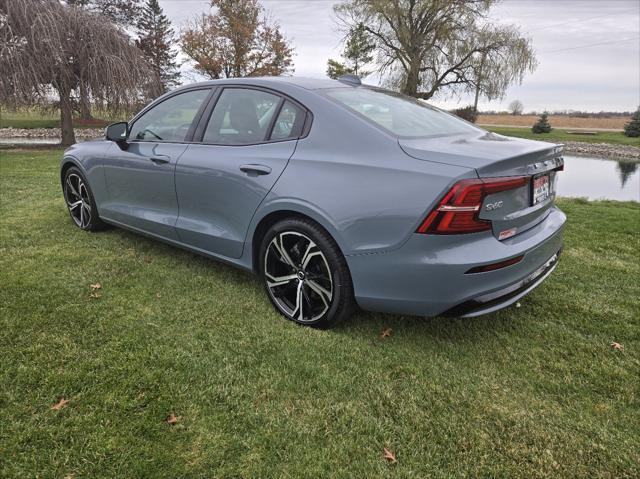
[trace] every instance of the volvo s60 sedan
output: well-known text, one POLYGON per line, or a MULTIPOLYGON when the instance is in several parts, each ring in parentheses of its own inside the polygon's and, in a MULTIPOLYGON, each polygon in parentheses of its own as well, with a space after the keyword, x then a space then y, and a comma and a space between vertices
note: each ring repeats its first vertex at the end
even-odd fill
POLYGON ((556 173, 563 169, 562 146, 493 134, 415 99, 360 83, 358 77, 345 77, 337 81, 294 78, 252 78, 211 81, 182 87, 155 100, 129 122, 109 125, 104 139, 78 144, 65 151, 61 166, 61 181, 68 210, 76 227, 92 232, 109 223, 258 273, 271 302, 285 317, 302 324, 327 327, 348 316, 356 305, 366 310, 425 316, 445 314, 472 316, 492 312, 512 304, 541 283, 555 268, 562 246, 565 215, 554 206, 556 173))

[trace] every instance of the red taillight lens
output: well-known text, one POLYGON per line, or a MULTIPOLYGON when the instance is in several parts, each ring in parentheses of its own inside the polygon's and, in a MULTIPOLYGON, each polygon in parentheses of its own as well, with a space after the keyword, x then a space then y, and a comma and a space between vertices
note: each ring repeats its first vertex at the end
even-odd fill
POLYGON ((531 177, 525 176, 515 177, 489 178, 483 179, 467 179, 457 182, 442 199, 437 207, 430 213, 417 230, 418 233, 427 234, 458 234, 473 233, 491 229, 491 221, 478 219, 478 214, 486 196, 499 192, 518 188, 528 184, 531 177))

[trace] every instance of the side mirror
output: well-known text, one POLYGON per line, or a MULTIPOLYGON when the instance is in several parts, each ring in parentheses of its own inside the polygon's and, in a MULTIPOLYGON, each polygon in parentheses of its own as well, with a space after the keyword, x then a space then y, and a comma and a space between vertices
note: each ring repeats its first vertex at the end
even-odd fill
POLYGON ((105 132, 105 136, 107 140, 113 141, 117 143, 121 146, 126 145, 126 141, 128 133, 128 122, 117 122, 119 123, 114 123, 107 126, 105 132))

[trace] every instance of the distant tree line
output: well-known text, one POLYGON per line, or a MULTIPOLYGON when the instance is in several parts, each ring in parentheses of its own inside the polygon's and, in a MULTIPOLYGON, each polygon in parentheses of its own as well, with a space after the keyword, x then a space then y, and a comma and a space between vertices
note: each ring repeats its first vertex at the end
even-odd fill
MULTIPOLYGON (((294 48, 277 21, 270 16, 259 0, 209 0, 209 11, 191 18, 177 34, 157 0, 0 0, 0 103, 13 107, 50 105, 53 94, 58 100, 64 145, 74 142, 72 116, 90 120, 93 107, 106 108, 114 112, 133 108, 178 85, 181 78, 180 51, 188 57, 188 62, 199 74, 212 79, 235 77, 292 74, 294 48)), ((341 58, 328 60, 327 75, 334 79, 348 73, 363 76, 375 74, 384 85, 419 99, 427 100, 437 96, 474 94, 474 104, 457 110, 459 115, 475 122, 479 97, 490 100, 502 98, 510 85, 521 83, 525 75, 536 68, 537 63, 531 43, 514 25, 490 23, 487 18, 497 0, 343 0, 334 6, 339 29, 344 34, 341 58)), ((628 116, 632 113, 600 112, 592 115, 584 112, 564 111, 553 113, 571 116, 628 116)), ((525 107, 517 100, 510 104, 511 114, 521 114, 525 107)))
MULTIPOLYGON (((555 116, 563 116, 575 118, 627 118, 633 116, 634 112, 632 111, 625 111, 621 112, 617 111, 604 111, 594 112, 575 110, 568 110, 557 110, 547 111, 548 115, 555 116)), ((486 115, 501 115, 512 114, 511 108, 508 110, 485 110, 479 111, 479 114, 486 115)), ((527 112, 523 112, 522 114, 533 115, 538 115, 542 112, 536 110, 532 110, 527 112)))

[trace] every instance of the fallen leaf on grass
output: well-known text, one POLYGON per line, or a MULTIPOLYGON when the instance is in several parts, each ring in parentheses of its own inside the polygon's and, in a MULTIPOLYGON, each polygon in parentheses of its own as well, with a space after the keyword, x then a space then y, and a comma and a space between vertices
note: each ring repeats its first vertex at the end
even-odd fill
POLYGON ((389 450, 385 447, 383 449, 383 457, 390 463, 396 463, 397 461, 395 454, 389 450))
POLYGON ((171 425, 175 425, 178 421, 178 417, 176 417, 172 412, 164 421, 171 425))
POLYGON ((92 298, 97 299, 102 297, 101 293, 95 292, 94 292, 90 294, 90 298, 92 298))
POLYGON ((156 297, 159 298, 161 298, 161 294, 160 293, 156 293, 156 297))
POLYGON ((62 398, 57 402, 57 403, 51 406, 51 409, 54 410, 59 410, 61 409, 69 403, 69 400, 62 398))
POLYGON ((100 282, 96 282, 98 283, 91 284, 90 287, 92 291, 98 290, 102 288, 102 286, 100 282))
POLYGON ((393 332, 392 328, 386 328, 381 332, 380 337, 382 339, 383 339, 391 336, 393 332))
POLYGON ((612 342, 611 345, 612 348, 616 350, 624 350, 624 346, 621 344, 616 342, 612 342))

